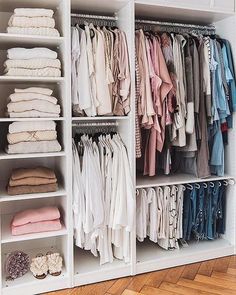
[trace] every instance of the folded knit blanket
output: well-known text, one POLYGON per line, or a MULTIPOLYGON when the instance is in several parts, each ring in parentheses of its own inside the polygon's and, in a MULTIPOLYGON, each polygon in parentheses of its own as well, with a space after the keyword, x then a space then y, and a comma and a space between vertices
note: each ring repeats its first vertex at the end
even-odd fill
POLYGON ((58 208, 54 206, 47 206, 49 207, 44 207, 37 209, 30 209, 26 210, 16 213, 12 221, 12 225, 14 226, 18 226, 23 225, 29 223, 31 223, 43 221, 58 219, 60 218, 60 212, 58 208))
POLYGON ((41 47, 37 47, 29 49, 23 48, 17 47, 19 48, 12 48, 7 50, 7 57, 10 59, 14 59, 19 60, 26 59, 24 60, 33 59, 44 58, 53 59, 57 59, 58 54, 54 51, 47 48, 41 47))
POLYGON ((11 68, 4 74, 7 76, 20 76, 39 77, 61 77, 61 72, 59 69, 47 67, 43 69, 37 69, 33 70, 18 68, 11 68))
POLYGON ((34 121, 28 121, 26 122, 14 122, 9 125, 9 133, 15 133, 33 131, 37 131, 56 130, 56 123, 53 121, 42 121, 38 122, 34 121))
POLYGON ((43 112, 48 112, 58 114, 60 114, 60 105, 56 105, 50 102, 36 99, 32 100, 26 101, 12 102, 11 102, 7 104, 7 110, 9 113, 16 112, 21 112, 35 110, 43 112))
POLYGON ((42 94, 38 93, 28 92, 29 93, 25 92, 27 93, 14 93, 9 96, 10 101, 13 102, 20 102, 25 101, 38 100, 47 101, 51 103, 56 105, 58 100, 55 97, 42 94))
POLYGON ((16 236, 20 235, 36 233, 54 231, 61 230, 62 226, 60 221, 59 219, 57 220, 43 221, 34 223, 30 223, 25 225, 19 226, 13 226, 12 224, 11 229, 12 235, 16 236))
POLYGON ((11 175, 11 179, 13 180, 17 180, 26 178, 31 177, 43 178, 50 179, 55 179, 56 177, 55 173, 52 169, 45 167, 39 166, 41 167, 29 168, 18 168, 13 170, 11 175))
POLYGON ((35 93, 44 95, 51 96, 53 92, 54 91, 48 88, 36 87, 30 87, 28 88, 22 89, 16 88, 14 89, 15 93, 35 93))
POLYGON ((11 68, 15 68, 34 69, 42 69, 48 67, 56 68, 61 69, 61 63, 59 59, 49 59, 45 58, 43 59, 41 58, 37 58, 39 59, 21 60, 15 60, 9 59, 5 61, 4 66, 7 69, 5 70, 9 70, 11 68))
POLYGON ((6 149, 6 152, 9 154, 19 154, 38 153, 44 153, 57 152, 61 151, 61 146, 57 140, 52 140, 54 141, 47 141, 27 142, 22 142, 14 144, 8 145, 6 149))
POLYGON ((7 140, 9 144, 14 144, 22 142, 26 142, 45 141, 56 140, 57 138, 57 132, 55 131, 32 131, 28 132, 23 132, 11 134, 7 134, 7 140))
POLYGON ((34 8, 17 8, 15 9, 14 10, 14 14, 17 16, 35 17, 45 16, 46 17, 53 17, 54 11, 50 9, 34 8))
POLYGON ((49 36, 47 37, 59 37, 60 35, 59 31, 57 29, 53 28, 43 28, 45 27, 39 28, 27 28, 11 27, 7 27, 7 33, 10 34, 28 35, 49 36))
POLYGON ((14 187, 8 186, 7 191, 8 194, 11 195, 31 194, 38 193, 42 193, 53 192, 57 191, 58 187, 58 185, 57 183, 54 183, 50 184, 34 186, 28 186, 30 185, 24 186, 20 186, 14 187))
POLYGON ((9 116, 11 118, 57 118, 61 115, 58 114, 46 112, 42 112, 34 110, 30 111, 28 111, 17 113, 7 113, 6 116, 9 116))
POLYGON ((26 178, 18 180, 14 180, 10 179, 9 182, 9 186, 13 187, 22 186, 34 186, 48 184, 52 183, 56 183, 57 181, 56 179, 36 178, 38 177, 29 177, 27 178, 26 178))
POLYGON ((54 28, 55 26, 55 22, 54 18, 50 17, 29 17, 12 15, 8 23, 8 26, 11 27, 33 28, 39 28, 43 27, 48 28, 54 28))

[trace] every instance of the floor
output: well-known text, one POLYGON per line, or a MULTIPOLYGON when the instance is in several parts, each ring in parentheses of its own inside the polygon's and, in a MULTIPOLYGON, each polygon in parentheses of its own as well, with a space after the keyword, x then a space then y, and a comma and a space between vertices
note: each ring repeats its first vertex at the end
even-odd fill
POLYGON ((207 295, 211 294, 236 295, 236 256, 231 256, 229 257, 221 258, 200 263, 193 264, 145 274, 139 275, 135 277, 128 277, 87 286, 55 292, 47 293, 47 295, 175 295, 179 294, 190 295, 207 295))

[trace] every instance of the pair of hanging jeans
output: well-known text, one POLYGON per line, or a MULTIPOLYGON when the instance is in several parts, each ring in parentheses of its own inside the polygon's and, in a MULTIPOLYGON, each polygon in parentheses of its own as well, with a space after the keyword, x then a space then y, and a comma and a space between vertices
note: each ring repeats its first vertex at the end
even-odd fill
POLYGON ((218 205, 217 204, 216 228, 218 235, 226 233, 225 232, 225 221, 226 203, 226 186, 222 184, 219 190, 218 205))
POLYGON ((196 189, 195 187, 192 189, 187 188, 184 195, 184 205, 183 214, 184 218, 183 223, 183 238, 186 240, 190 240, 191 238, 192 231, 194 228, 196 216, 196 206, 197 196, 196 189))
POLYGON ((196 197, 197 198, 196 205, 196 216, 194 230, 194 236, 197 240, 202 239, 204 239, 204 207, 205 193, 205 189, 203 184, 201 184, 196 197))

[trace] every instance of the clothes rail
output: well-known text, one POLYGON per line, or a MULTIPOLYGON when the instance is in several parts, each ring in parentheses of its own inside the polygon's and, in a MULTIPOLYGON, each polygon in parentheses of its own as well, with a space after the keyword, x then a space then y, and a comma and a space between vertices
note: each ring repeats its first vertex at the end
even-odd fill
POLYGON ((118 19, 118 17, 116 16, 108 16, 98 15, 82 14, 72 13, 71 16, 72 18, 76 18, 91 19, 103 20, 112 21, 117 21, 118 19))
POLYGON ((74 127, 116 127, 118 126, 118 122, 92 122, 82 123, 78 122, 71 125, 74 127))

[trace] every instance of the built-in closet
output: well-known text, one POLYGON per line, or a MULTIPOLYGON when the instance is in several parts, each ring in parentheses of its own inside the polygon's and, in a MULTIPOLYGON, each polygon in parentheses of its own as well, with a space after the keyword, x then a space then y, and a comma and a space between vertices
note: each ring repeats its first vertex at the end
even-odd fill
POLYGON ((173 174, 166 176, 145 177, 136 173, 135 130, 135 26, 149 27, 153 25, 157 27, 163 22, 176 26, 209 29, 216 29, 216 34, 230 41, 236 66, 236 38, 233 29, 236 25, 235 0, 220 1, 216 0, 189 0, 178 1, 150 0, 146 1, 138 0, 43 0, 39 1, 21 0, 0 0, 0 133, 1 137, 0 146, 0 295, 23 294, 37 294, 119 278, 215 258, 235 254, 236 238, 236 193, 235 189, 236 167, 235 157, 236 141, 236 116, 234 115, 234 128, 229 131, 229 144, 226 149, 225 168, 225 175, 221 177, 213 176, 206 179, 200 179, 190 174, 173 174), (100 265, 99 257, 94 257, 90 252, 75 246, 73 234, 73 199, 72 184, 73 168, 72 138, 76 132, 84 133, 84 128, 95 131, 105 127, 109 132, 109 127, 118 133, 127 149, 133 185, 133 198, 138 198, 137 190, 155 189, 167 186, 189 186, 208 184, 219 181, 227 187, 226 204, 226 230, 222 238, 210 241, 191 241, 187 247, 181 247, 172 251, 166 251, 147 239, 140 243, 136 238, 136 227, 135 220, 130 239, 130 263, 116 259, 111 263, 100 265), (125 116, 103 116, 85 117, 73 116, 71 94, 71 26, 85 22, 101 26, 116 26, 126 33, 129 56, 131 81, 130 90, 130 102, 131 111, 125 116), (54 120, 57 125, 58 139, 62 147, 61 152, 22 154, 5 154, 8 127, 12 122, 45 121, 54 120), (4 75, 4 64, 7 54, 7 50, 14 47, 45 47, 57 51, 62 64, 62 77, 34 77, 8 76, 4 75), (8 96, 13 93, 15 88, 26 88, 28 87, 46 87, 53 90, 53 95, 57 98, 62 110, 59 118, 10 118, 5 116, 8 96), (43 280, 36 279, 29 270, 22 278, 7 280, 5 270, 5 262, 8 254, 14 251, 23 251, 33 258, 39 253, 45 254, 49 251, 57 251, 63 256, 63 270, 60 276, 48 276, 43 280), (8 22, 15 8, 43 8, 52 9, 60 37, 51 37, 10 34, 6 33, 8 22), (27 168, 45 166, 55 171, 59 186, 56 192, 17 195, 9 196, 6 188, 13 169, 23 167, 27 168), (13 236, 10 229, 13 215, 18 211, 43 207, 44 206, 57 206, 61 212, 63 225, 61 230, 17 236, 13 236))

